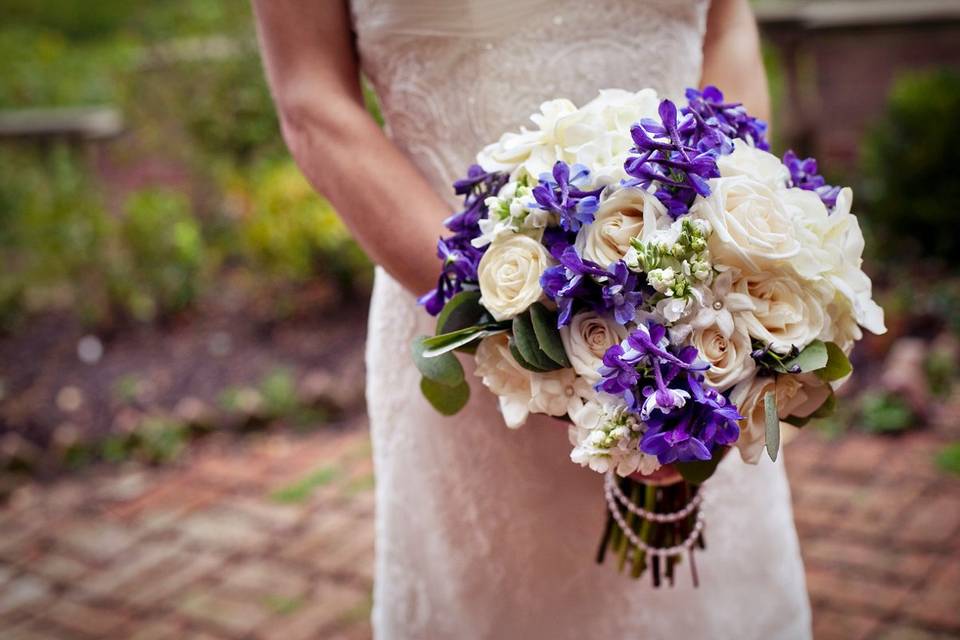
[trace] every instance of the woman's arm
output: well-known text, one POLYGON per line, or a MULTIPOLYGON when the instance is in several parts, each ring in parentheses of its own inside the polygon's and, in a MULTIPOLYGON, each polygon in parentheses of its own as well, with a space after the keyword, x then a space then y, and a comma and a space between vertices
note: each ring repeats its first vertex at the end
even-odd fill
POLYGON ((704 53, 701 86, 713 84, 722 90, 727 98, 743 103, 751 115, 766 120, 770 118, 770 105, 767 81, 761 55, 758 30, 748 0, 712 0, 708 14, 703 53, 704 53))
POLYGON ((261 49, 269 83, 276 104, 285 141, 303 173, 318 191, 326 196, 369 256, 412 292, 420 294, 434 286, 438 269, 435 246, 449 208, 418 172, 411 162, 390 142, 364 108, 350 26, 348 5, 344 0, 305 2, 298 0, 253 0, 261 49))

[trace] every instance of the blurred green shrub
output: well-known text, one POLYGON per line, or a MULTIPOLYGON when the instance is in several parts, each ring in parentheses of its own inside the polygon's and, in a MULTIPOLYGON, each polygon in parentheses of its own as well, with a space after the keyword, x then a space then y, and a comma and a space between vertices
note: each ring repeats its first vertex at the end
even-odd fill
POLYGON ((866 431, 874 433, 895 433, 904 431, 917 424, 917 418, 907 403, 898 396, 883 392, 871 391, 863 394, 860 401, 860 424, 866 431))
POLYGON ((869 215, 864 217, 872 226, 888 254, 902 256, 908 251, 915 255, 940 258, 952 269, 958 268, 955 256, 960 247, 960 234, 956 234, 956 211, 960 203, 960 180, 957 176, 960 156, 960 72, 944 69, 904 75, 894 84, 885 114, 865 139, 863 148, 864 192, 869 208, 869 215))
POLYGON ((200 225, 193 216, 189 200, 180 193, 165 189, 148 189, 133 194, 128 200, 124 217, 120 222, 117 237, 120 259, 116 260, 111 271, 111 291, 113 299, 138 320, 149 321, 160 315, 166 315, 186 309, 196 298, 200 291, 205 267, 205 247, 200 225))
POLYGON ((89 188, 89 179, 77 155, 65 147, 57 146, 47 152, 24 149, 6 149, 0 156, 0 263, 0 328, 9 329, 23 312, 48 308, 75 308, 85 320, 97 320, 106 306, 104 261, 109 259, 109 240, 112 223, 105 214, 97 193, 89 188))
POLYGON ((259 165, 248 172, 235 172, 225 180, 225 191, 235 219, 241 254, 251 263, 273 277, 295 281, 303 281, 317 274, 334 278, 345 291, 370 279, 371 265, 330 205, 316 194, 291 159, 259 165))

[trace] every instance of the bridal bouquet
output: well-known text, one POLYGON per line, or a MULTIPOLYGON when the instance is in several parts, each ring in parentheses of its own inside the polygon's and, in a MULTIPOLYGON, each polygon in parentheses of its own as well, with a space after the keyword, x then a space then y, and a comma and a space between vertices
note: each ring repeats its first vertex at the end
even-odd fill
POLYGON ((765 452, 775 460, 783 437, 810 419, 827 415, 835 406, 834 390, 852 373, 848 355, 863 327, 877 334, 884 331, 883 312, 871 298, 871 282, 860 268, 864 239, 851 209, 852 190, 826 185, 813 159, 771 155, 764 137, 766 125, 710 87, 687 91, 684 105, 659 99, 654 91, 607 90, 581 108, 564 99, 548 101, 531 118, 536 127, 506 134, 480 152, 476 164, 453 187, 464 199, 463 209, 444 222, 451 233, 437 244, 442 267, 437 288, 420 298, 427 311, 437 317, 436 336, 416 338, 412 352, 422 375, 421 391, 438 411, 452 415, 466 404, 470 391, 455 350, 474 355, 476 374, 497 397, 506 426, 519 429, 532 412, 568 420, 572 461, 604 475, 609 516, 597 560, 614 553, 620 569, 637 577, 649 569, 656 585, 674 578, 674 566, 687 555, 696 582, 693 549, 704 546, 701 486, 732 446, 751 464, 765 452))

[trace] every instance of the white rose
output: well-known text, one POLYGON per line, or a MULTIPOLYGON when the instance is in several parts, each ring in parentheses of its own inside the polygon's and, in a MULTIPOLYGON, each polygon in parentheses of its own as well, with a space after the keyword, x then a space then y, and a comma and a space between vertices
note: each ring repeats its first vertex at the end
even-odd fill
POLYGON ((561 340, 574 371, 593 385, 601 379, 598 370, 602 364, 602 358, 608 348, 623 341, 627 336, 626 328, 608 318, 591 311, 585 311, 573 315, 569 325, 560 328, 561 340))
POLYGON ((478 345, 475 356, 475 375, 481 378, 485 386, 497 396, 501 412, 508 427, 517 428, 524 424, 529 414, 529 404, 531 397, 531 378, 534 374, 520 366, 509 352, 507 334, 498 334, 482 339, 478 345))
POLYGON ((857 323, 873 333, 881 334, 886 332, 883 309, 872 299, 872 284, 869 278, 862 270, 862 255, 864 248, 864 239, 858 223, 857 217, 850 212, 852 203, 852 191, 848 188, 843 188, 839 194, 835 207, 828 220, 828 226, 823 238, 827 253, 835 258, 830 264, 830 269, 824 274, 839 295, 848 305, 857 323))
POLYGON ((597 263, 604 267, 624 258, 631 246, 630 239, 635 238, 644 239, 656 230, 658 219, 666 215, 666 210, 662 203, 650 193, 638 188, 624 188, 618 190, 611 196, 603 201, 595 214, 594 222, 583 226, 578 234, 575 244, 581 256, 597 263))
POLYGON ((711 365, 704 375, 708 384, 719 391, 724 391, 754 374, 757 365, 751 356, 752 348, 750 337, 744 330, 736 330, 728 338, 716 324, 707 327, 694 330, 691 335, 691 344, 697 349, 700 358, 711 365))
POLYGON ((478 277, 481 294, 481 304, 499 321, 511 319, 528 308, 533 303, 540 299, 542 295, 540 280, 542 274, 551 264, 551 259, 544 246, 536 240, 525 235, 515 234, 499 237, 494 241, 481 259, 478 266, 478 277))
POLYGON ((817 296, 818 290, 810 283, 800 283, 791 276, 774 272, 766 272, 740 276, 733 284, 733 290, 750 297, 754 309, 741 312, 739 318, 748 334, 779 353, 786 353, 794 346, 801 349, 817 338, 823 329, 827 320, 823 308, 823 300, 817 296))
POLYGON ((717 161, 721 177, 746 176, 763 183, 771 189, 778 189, 785 188, 790 176, 789 171, 777 156, 752 146, 743 140, 738 139, 734 141, 734 151, 729 154, 720 156, 717 161))
POLYGON ((713 230, 708 244, 714 264, 719 264, 738 267, 748 272, 758 272, 770 267, 782 265, 798 255, 802 247, 796 237, 793 222, 777 192, 761 182, 746 176, 733 176, 726 178, 710 179, 711 194, 705 198, 698 198, 691 210, 691 214, 710 223, 713 230))
POLYGON ((825 244, 825 236, 829 231, 830 226, 829 213, 819 196, 815 192, 796 188, 783 189, 779 195, 787 213, 793 219, 796 236, 802 248, 790 261, 791 267, 801 276, 808 279, 820 279, 831 263, 838 259, 825 244))
MULTIPOLYGON (((766 421, 764 397, 768 391, 774 391, 777 402, 778 416, 782 419, 790 416, 807 417, 823 404, 830 392, 829 387, 812 375, 785 375, 776 377, 758 376, 744 381, 734 387, 729 398, 737 407, 744 420, 740 421, 740 436, 736 444, 744 461, 753 464, 758 462, 765 448, 766 421)), ((796 431, 791 425, 781 422, 781 440, 784 444, 796 431)))

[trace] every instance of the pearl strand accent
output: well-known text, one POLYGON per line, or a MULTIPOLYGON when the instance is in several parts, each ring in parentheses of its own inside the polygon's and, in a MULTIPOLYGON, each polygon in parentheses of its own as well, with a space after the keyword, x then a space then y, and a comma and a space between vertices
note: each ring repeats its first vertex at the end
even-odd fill
POLYGON ((619 502, 629 511, 635 515, 653 522, 664 523, 676 522, 684 519, 690 515, 701 503, 703 499, 702 493, 698 493, 692 499, 684 508, 679 511, 671 513, 659 513, 647 511, 635 504, 625 496, 617 483, 613 474, 608 473, 605 479, 606 487, 611 489, 618 502, 619 502))
POLYGON ((690 534, 681 544, 671 547, 660 548, 651 546, 639 538, 625 520, 619 509, 616 498, 608 482, 605 491, 605 495, 609 510, 620 528, 633 546, 640 548, 650 555, 655 555, 661 558, 678 555, 692 550, 704 526, 703 511, 698 511, 695 524, 690 534))

